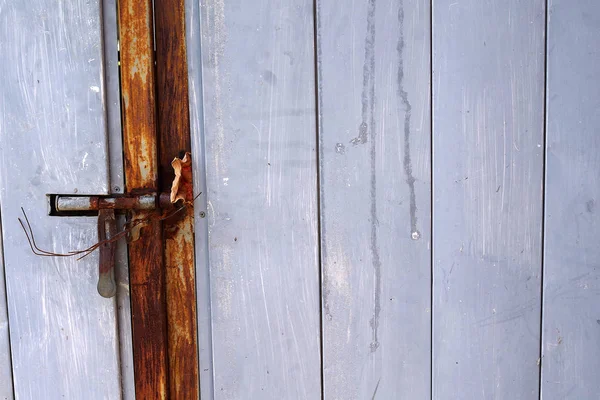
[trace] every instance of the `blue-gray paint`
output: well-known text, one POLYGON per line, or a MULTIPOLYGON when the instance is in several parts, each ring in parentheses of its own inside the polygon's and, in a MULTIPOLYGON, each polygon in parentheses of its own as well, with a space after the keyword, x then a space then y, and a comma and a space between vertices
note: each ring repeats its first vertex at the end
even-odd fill
POLYGON ((547 400, 597 398, 600 391, 598 372, 600 368, 600 264, 600 216, 597 204, 600 200, 600 83, 597 78, 600 67, 600 51, 598 45, 600 34, 600 3, 593 0, 580 0, 576 1, 552 0, 549 4, 548 27, 546 172, 546 184, 543 331, 542 342, 542 399, 547 400))
MULTIPOLYGON (((200 294, 199 319, 205 321, 210 312, 212 343, 212 368, 203 354, 209 335, 202 327, 200 331, 200 369, 211 368, 215 399, 317 399, 321 394, 319 340, 320 336, 316 127, 313 33, 313 7, 311 2, 296 0, 281 2, 266 0, 252 2, 211 0, 200 6, 201 26, 202 88, 191 87, 192 130, 203 134, 203 138, 195 137, 194 150, 205 151, 206 179, 206 198, 200 198, 196 208, 201 211, 206 200, 206 219, 197 218, 196 232, 207 232, 207 249, 199 233, 198 289, 209 286, 210 304, 206 304, 205 290, 200 294)), ((198 155, 195 176, 202 172, 202 155, 198 155)), ((196 181, 196 189, 203 187, 202 177, 196 181)), ((198 72, 198 59, 189 66, 198 72)), ((192 85, 200 85, 196 74, 192 85)), ((198 32, 190 31, 187 39, 198 32)))
MULTIPOLYGON (((113 138, 118 136, 118 118, 107 109, 108 91, 115 95, 115 65, 105 70, 104 51, 112 47, 102 45, 102 8, 99 0, 62 2, 30 0, 21 2, 0 1, 0 53, 9 61, 0 63, 0 191, 5 269, 15 398, 74 399, 110 399, 131 398, 121 382, 120 364, 131 364, 126 351, 120 355, 116 299, 103 299, 96 292, 98 261, 96 253, 78 262, 73 258, 38 257, 33 254, 17 220, 22 206, 27 212, 39 246, 51 251, 62 252, 88 247, 97 240, 95 218, 48 217, 46 193, 108 194, 110 181, 107 131, 111 126, 113 138), (105 74, 109 76, 110 91, 105 84, 105 74), (107 124, 107 111, 111 122, 107 124)), ((104 12, 115 11, 114 2, 106 1, 104 12)), ((128 295, 121 290, 117 300, 122 304, 128 295)), ((108 31, 106 37, 116 37, 113 17, 112 35, 108 31)), ((115 139, 114 151, 121 152, 115 139)))
POLYGON ((325 399, 410 398, 428 399, 430 391, 430 270, 430 134, 429 81, 430 74, 429 1, 392 1, 371 0, 342 7, 336 1, 320 0, 317 4, 317 58, 319 106, 321 241, 323 309, 323 384, 325 399))
POLYGON ((5 281, 3 249, 2 236, 0 231, 0 399, 11 400, 13 399, 13 390, 12 367, 10 348, 9 327, 5 281))
POLYGON ((120 87, 119 76, 117 10, 117 0, 102 0, 102 21, 104 62, 102 66, 104 73, 104 107, 106 115, 106 127, 108 138, 109 166, 109 191, 116 194, 123 193, 124 189, 123 157, 122 144, 120 87))
POLYGON ((441 400, 464 398, 493 399, 530 399, 538 397, 541 291, 543 150, 545 1, 495 0, 435 0, 433 4, 433 256, 433 398, 441 400))

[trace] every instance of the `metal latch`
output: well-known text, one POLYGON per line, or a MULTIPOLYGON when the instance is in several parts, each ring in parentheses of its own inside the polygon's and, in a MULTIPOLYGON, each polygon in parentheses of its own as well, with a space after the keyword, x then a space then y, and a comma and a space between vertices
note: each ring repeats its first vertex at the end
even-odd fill
POLYGON ((142 210, 150 211, 158 208, 163 209, 173 208, 169 193, 161 193, 160 195, 150 194, 135 196, 79 196, 54 194, 49 196, 50 210, 49 214, 55 216, 65 216, 98 215, 97 221, 99 250, 99 274, 97 288, 99 294, 107 299, 116 295, 115 266, 116 240, 110 241, 118 235, 115 211, 142 210))

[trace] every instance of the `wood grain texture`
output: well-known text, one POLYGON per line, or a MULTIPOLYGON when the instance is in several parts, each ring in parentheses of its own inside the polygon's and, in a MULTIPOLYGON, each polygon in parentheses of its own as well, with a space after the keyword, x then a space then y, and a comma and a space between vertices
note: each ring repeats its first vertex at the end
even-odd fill
MULTIPOLYGON (((152 1, 148 0, 122 0, 119 4, 119 13, 122 101, 125 168, 125 181, 128 193, 158 191, 157 135, 153 43, 152 1)), ((129 244, 131 303, 136 397, 142 399, 165 399, 169 396, 167 349, 168 344, 166 306, 164 259, 161 222, 154 221, 142 229, 140 239, 129 244)), ((146 212, 132 212, 132 220, 145 219, 150 215, 146 212)))
POLYGON ((529 399, 538 397, 541 289, 541 256, 544 83, 545 4, 543 0, 527 1, 467 0, 463 1, 437 0, 433 3, 433 161, 434 168, 433 247, 434 271, 433 316, 433 398, 441 400, 462 398, 501 399, 529 399))
POLYGON ((600 235, 600 136, 598 130, 600 123, 600 84, 596 78, 600 67, 600 51, 597 44, 600 33, 600 3, 592 0, 567 1, 553 0, 549 3, 548 27, 546 177, 546 198, 544 260, 544 285, 542 367, 542 396, 543 400, 562 399, 590 399, 598 397, 600 386, 598 375, 600 368, 600 249, 597 242, 600 235))
MULTIPOLYGON (((194 209, 186 209, 183 213, 163 222, 163 238, 165 257, 167 314, 168 318, 169 356, 169 382, 171 399, 196 399, 199 395, 195 278, 194 249, 194 209)), ((187 64, 185 32, 184 0, 155 1, 155 20, 156 38, 158 126, 160 187, 162 192, 170 192, 174 174, 171 162, 174 157, 191 150, 188 91, 187 64)))
POLYGON ((356 3, 351 7, 341 7, 338 1, 318 0, 317 18, 320 164, 321 170, 321 249, 323 268, 323 384, 326 399, 411 398, 430 399, 431 268, 430 249, 431 176, 430 77, 430 1, 412 0, 385 2, 373 0, 356 3))
POLYGON ((218 399, 314 399, 321 397, 320 360, 317 176, 313 30, 313 6, 311 2, 296 0, 277 1, 263 0, 253 2, 210 0, 202 3, 202 37, 204 116, 203 125, 206 150, 208 240, 212 318, 214 397, 218 399))
POLYGON ((96 253, 78 262, 74 259, 38 257, 31 252, 17 219, 21 206, 26 210, 40 246, 48 250, 61 252, 88 247, 97 241, 95 218, 56 218, 47 216, 47 193, 108 194, 108 181, 106 122, 103 106, 105 100, 100 5, 98 1, 57 2, 36 0, 20 2, 0 1, 0 52, 9 62, 0 63, 0 194, 5 265, 15 397, 25 399, 119 399, 121 394, 115 300, 101 298, 96 291, 98 260, 96 253))

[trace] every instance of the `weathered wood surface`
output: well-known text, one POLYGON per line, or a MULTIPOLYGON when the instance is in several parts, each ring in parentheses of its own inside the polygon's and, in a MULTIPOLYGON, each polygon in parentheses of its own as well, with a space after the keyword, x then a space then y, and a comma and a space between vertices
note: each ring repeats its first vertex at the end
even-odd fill
POLYGON ((104 62, 103 66, 104 76, 105 109, 109 151, 109 177, 110 183, 109 192, 117 194, 124 192, 123 151, 121 123, 121 109, 120 86, 119 66, 117 21, 118 17, 117 4, 117 0, 102 0, 102 18, 104 62))
POLYGON ((383 3, 373 0, 354 3, 352 7, 341 6, 338 1, 318 0, 317 16, 321 227, 321 247, 323 275, 323 383, 325 399, 409 398, 428 399, 430 395, 431 271, 430 248, 431 226, 430 67, 430 1, 410 0, 383 3))
POLYGON ((529 399, 538 397, 540 332, 543 177, 544 62, 545 2, 541 0, 527 1, 468 0, 462 1, 438 0, 433 3, 433 258, 433 399, 469 398, 529 399))
POLYGON ((204 120, 202 75, 201 22, 200 3, 196 0, 185 0, 186 56, 187 54, 190 130, 192 153, 192 164, 195 193, 200 194, 194 203, 195 217, 194 221, 195 239, 195 265, 197 312, 197 343, 199 367, 200 391, 200 399, 214 399, 213 382, 212 320, 211 301, 210 270, 208 260, 208 218, 206 218, 207 205, 206 190, 206 172, 204 138, 204 120))
POLYGON ((542 396, 543 400, 562 399, 596 399, 600 390, 598 372, 600 368, 600 230, 599 208, 600 204, 600 105, 600 84, 597 77, 600 66, 600 3, 592 0, 567 1, 553 0, 549 3, 548 28, 546 174, 546 191, 542 371, 542 396))
MULTIPOLYGON (((278 1, 262 0, 254 2, 212 0, 202 3, 202 45, 204 109, 203 130, 206 143, 206 169, 209 266, 204 266, 200 257, 199 269, 210 268, 213 350, 214 397, 218 399, 313 399, 321 396, 319 339, 320 335, 316 132, 312 3, 298 0, 278 1)), ((192 98, 192 104, 198 106, 203 99, 192 98)))
MULTIPOLYGON (((126 189, 128 193, 144 192, 154 192, 158 190, 157 118, 156 113, 153 26, 152 1, 122 0, 119 4, 119 19, 123 128, 126 189)), ((161 222, 153 220, 141 229, 139 240, 130 242, 128 248, 130 271, 131 303, 135 384, 136 397, 142 399, 167 399, 169 394, 167 349, 168 345, 164 265, 161 222)), ((132 212, 132 220, 147 219, 149 212, 132 212)))
MULTIPOLYGON (((194 399, 199 397, 196 303, 196 295, 194 253, 194 210, 189 208, 163 223, 163 242, 165 257, 167 317, 168 321, 168 346, 170 399, 194 399)), ((173 158, 191 150, 188 90, 188 77, 185 35, 185 10, 184 0, 155 1, 155 21, 159 156, 160 188, 162 192, 170 192, 174 174, 171 164, 173 158)))
POLYGON ((0 195, 7 294, 9 310, 15 398, 50 399, 115 399, 121 396, 116 306, 115 300, 101 298, 96 291, 98 261, 96 253, 80 261, 70 258, 49 258, 34 256, 17 220, 21 206, 28 212, 39 245, 48 250, 61 252, 88 247, 96 241, 95 218, 57 218, 47 216, 47 193, 107 194, 109 185, 107 128, 103 106, 104 99, 101 6, 98 1, 53 2, 37 0, 20 2, 0 1, 0 52, 5 59, 0 65, 2 80, 0 95, 0 195))

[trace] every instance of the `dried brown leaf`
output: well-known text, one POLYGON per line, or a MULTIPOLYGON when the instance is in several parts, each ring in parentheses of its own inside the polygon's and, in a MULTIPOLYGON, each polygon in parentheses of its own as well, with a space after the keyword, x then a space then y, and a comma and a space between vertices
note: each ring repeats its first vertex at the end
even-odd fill
POLYGON ((190 152, 186 152, 183 159, 176 157, 171 164, 175 173, 175 178, 172 184, 170 199, 171 203, 175 203, 180 200, 187 202, 193 201, 194 196, 193 191, 191 156, 190 152))

